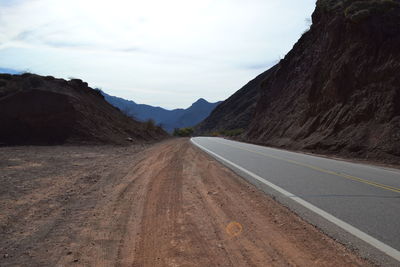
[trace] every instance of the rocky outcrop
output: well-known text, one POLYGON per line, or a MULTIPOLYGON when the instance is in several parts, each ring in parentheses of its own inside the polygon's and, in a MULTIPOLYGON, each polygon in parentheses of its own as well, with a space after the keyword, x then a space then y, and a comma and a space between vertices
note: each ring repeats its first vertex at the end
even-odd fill
POLYGON ((0 143, 8 145, 39 144, 88 143, 117 144, 146 142, 157 140, 167 136, 163 130, 153 125, 149 125, 132 120, 117 109, 106 102, 99 92, 88 87, 88 84, 76 79, 68 81, 51 77, 46 77, 30 74, 17 75, 1 74, 0 79, 0 143))
MULTIPOLYGON (((312 16, 313 23, 309 31, 304 34, 289 53, 262 79, 258 92, 259 96, 253 116, 247 117, 249 125, 242 138, 247 141, 273 146, 299 150, 305 150, 378 160, 400 164, 400 4, 400 0, 366 0, 360 1, 318 0, 316 8, 312 16)), ((242 96, 235 105, 248 102, 248 96, 242 96)), ((216 109, 206 121, 212 116, 216 118, 225 114, 215 114, 222 109, 216 109)), ((235 115, 240 117, 248 112, 243 110, 235 115)), ((223 125, 216 120, 213 127, 217 128, 223 125)), ((229 102, 223 102, 220 107, 226 106, 229 102)), ((252 92, 253 98, 258 93, 252 92)))
POLYGON ((195 132, 198 134, 209 134, 214 132, 218 132, 226 130, 241 129, 247 129, 254 114, 259 95, 260 86, 261 82, 273 72, 274 68, 261 74, 241 88, 241 89, 216 107, 207 118, 195 127, 195 132))

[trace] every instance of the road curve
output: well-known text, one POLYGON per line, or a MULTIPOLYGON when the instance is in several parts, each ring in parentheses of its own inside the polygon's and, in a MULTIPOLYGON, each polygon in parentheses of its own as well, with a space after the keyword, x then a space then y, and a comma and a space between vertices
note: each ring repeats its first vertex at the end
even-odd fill
POLYGON ((400 265, 400 171, 382 167, 353 163, 271 148, 227 140, 222 138, 204 137, 191 138, 192 143, 211 155, 263 190, 277 197, 279 201, 287 205, 309 221, 351 247, 359 250, 362 256, 370 257, 384 265, 400 265), (376 251, 371 252, 371 248, 376 251))

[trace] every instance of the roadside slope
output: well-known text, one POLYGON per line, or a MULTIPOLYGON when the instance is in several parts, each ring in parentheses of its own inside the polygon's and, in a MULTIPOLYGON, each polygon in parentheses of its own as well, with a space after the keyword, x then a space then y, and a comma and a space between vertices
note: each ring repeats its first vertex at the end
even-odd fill
POLYGON ((275 71, 262 84, 255 114, 245 138, 249 141, 273 146, 337 154, 350 157, 366 158, 400 164, 400 79, 398 74, 400 69, 400 0, 386 0, 342 1, 318 0, 316 9, 312 15, 313 22, 310 31, 306 32, 279 64, 275 71))
POLYGON ((106 102, 100 92, 89 87, 88 84, 78 79, 67 80, 55 78, 51 76, 41 76, 27 73, 20 75, 0 74, 0 144, 11 145, 23 145, 32 144, 49 145, 69 143, 116 144, 153 142, 167 137, 167 133, 157 126, 136 121, 125 115, 119 110, 106 102))
POLYGON ((268 77, 273 72, 273 68, 257 76, 256 78, 249 82, 234 94, 217 106, 211 113, 211 114, 195 127, 195 133, 200 135, 209 134, 213 132, 218 132, 224 130, 243 129, 247 129, 255 112, 256 106, 259 96, 259 92, 262 81, 268 77))

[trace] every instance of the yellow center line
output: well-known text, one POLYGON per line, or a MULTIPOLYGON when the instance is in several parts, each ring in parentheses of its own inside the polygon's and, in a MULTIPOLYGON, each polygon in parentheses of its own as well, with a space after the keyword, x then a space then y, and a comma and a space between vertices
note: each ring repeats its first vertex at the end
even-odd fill
POLYGON ((250 152, 262 155, 268 157, 276 159, 285 161, 296 165, 308 168, 324 173, 329 174, 340 177, 350 180, 356 181, 383 189, 398 193, 400 193, 400 188, 382 184, 350 175, 340 173, 328 170, 315 166, 309 164, 287 159, 281 157, 268 154, 244 148, 239 146, 226 143, 214 140, 213 141, 215 142, 233 147, 239 149, 250 152))

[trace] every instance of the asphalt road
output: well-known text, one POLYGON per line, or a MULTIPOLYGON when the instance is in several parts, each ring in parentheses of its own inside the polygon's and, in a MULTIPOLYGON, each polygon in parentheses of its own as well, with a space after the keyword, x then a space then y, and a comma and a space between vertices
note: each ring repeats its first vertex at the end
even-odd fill
POLYGON ((382 167, 353 163, 265 147, 218 138, 206 137, 195 137, 190 141, 210 154, 252 182, 258 184, 262 183, 276 191, 285 198, 293 200, 307 209, 329 221, 353 236, 365 242, 394 259, 400 264, 400 171, 382 167))

